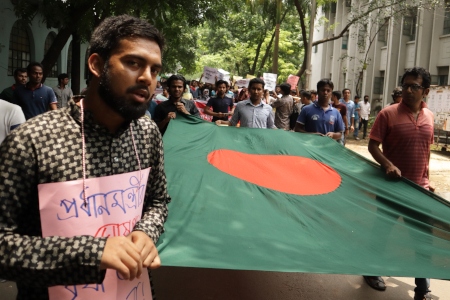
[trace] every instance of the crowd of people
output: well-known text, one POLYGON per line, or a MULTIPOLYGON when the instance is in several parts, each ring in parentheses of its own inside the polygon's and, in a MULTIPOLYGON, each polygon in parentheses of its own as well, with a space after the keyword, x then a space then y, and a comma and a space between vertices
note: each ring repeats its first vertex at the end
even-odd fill
MULTIPOLYGON (((0 122, 0 138, 4 140, 0 147, 0 277, 18 282, 18 299, 48 299, 48 286, 102 283, 107 269, 114 269, 124 279, 132 280, 140 276, 146 268, 155 268, 161 265, 155 245, 161 233, 168 213, 167 205, 170 200, 164 169, 162 135, 167 134, 167 125, 179 114, 199 116, 199 111, 192 99, 206 100, 205 114, 212 116, 212 121, 219 125, 286 130, 327 137, 344 145, 349 138, 359 139, 359 131, 362 127, 362 138, 370 137, 368 149, 387 176, 394 178, 405 177, 430 190, 428 182, 430 145, 433 141, 433 116, 422 99, 429 93, 430 74, 422 68, 408 69, 402 77, 402 88, 393 91, 394 103, 381 111, 368 134, 368 122, 371 111, 369 96, 351 98, 351 91, 347 87, 338 92, 330 79, 322 79, 317 84, 317 90, 292 90, 290 84, 282 83, 273 91, 265 90, 265 81, 259 78, 250 79, 247 88, 232 89, 228 81, 218 80, 212 85, 194 81, 188 82, 182 75, 173 75, 162 83, 157 82, 157 76, 162 67, 161 56, 164 40, 158 30, 144 21, 130 16, 119 16, 106 19, 94 32, 90 42, 88 64, 91 78, 84 97, 78 104, 73 101, 67 74, 58 75, 58 87, 51 88, 42 84, 43 68, 39 63, 32 63, 25 69, 17 69, 14 73, 15 84, 1 92, 0 115, 9 123, 0 122), (70 184, 81 179, 79 196, 71 195, 86 205, 86 179, 93 179, 114 183, 114 176, 143 170, 150 168, 148 182, 144 183, 145 197, 140 217, 132 230, 124 236, 95 237, 87 230, 84 235, 43 237, 39 207, 43 196, 39 191, 42 184, 59 183, 57 188, 65 189, 70 184), (150 101, 156 87, 161 88, 163 93, 155 96, 158 103, 150 101), (147 113, 154 121, 143 117, 147 113)), ((415 299, 425 299, 429 294, 429 279, 416 279, 415 299)), ((386 289, 382 276, 365 276, 366 283, 378 290, 386 289)))

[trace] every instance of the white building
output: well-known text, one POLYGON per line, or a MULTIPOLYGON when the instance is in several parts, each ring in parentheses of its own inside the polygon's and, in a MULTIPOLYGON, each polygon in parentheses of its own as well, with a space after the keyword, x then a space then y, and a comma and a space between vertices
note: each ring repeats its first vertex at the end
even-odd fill
MULTIPOLYGON (((417 66, 423 67, 431 72, 433 85, 449 85, 450 47, 450 8, 445 9, 443 1, 442 5, 434 9, 426 9, 422 8, 410 10, 400 16, 390 17, 388 11, 381 15, 379 11, 375 11, 367 18, 364 25, 353 25, 344 37, 333 41, 321 44, 313 48, 312 59, 312 78, 310 88, 315 88, 315 84, 322 78, 331 78, 337 89, 350 88, 354 97, 358 89, 360 96, 369 95, 373 109, 379 109, 392 101, 391 93, 394 88, 400 85, 400 81, 405 69, 417 66), (368 58, 365 65, 363 63, 366 53, 368 58)), ((357 9, 361 12, 368 1, 348 0, 338 0, 336 3, 318 11, 318 21, 322 16, 329 20, 329 24, 337 24, 332 32, 326 32, 326 25, 317 25, 314 34, 314 40, 320 40, 333 34, 338 35, 347 23, 351 10, 357 9)))
MULTIPOLYGON (((0 0, 0 7, 0 43, 0 91, 14 83, 13 74, 14 70, 19 67, 26 68, 29 63, 35 61, 41 62, 45 53, 53 41, 58 31, 57 29, 47 29, 45 24, 39 14, 35 17, 30 25, 20 21, 15 15, 13 6, 10 0, 0 0)), ((71 73, 71 37, 64 47, 57 62, 52 71, 51 75, 47 77, 45 84, 52 87, 57 85, 57 76, 61 73, 71 73)), ((82 89, 85 85, 83 78, 85 78, 85 64, 81 64, 80 85, 82 89)), ((85 61, 87 45, 82 43, 81 48, 81 62, 85 61)))

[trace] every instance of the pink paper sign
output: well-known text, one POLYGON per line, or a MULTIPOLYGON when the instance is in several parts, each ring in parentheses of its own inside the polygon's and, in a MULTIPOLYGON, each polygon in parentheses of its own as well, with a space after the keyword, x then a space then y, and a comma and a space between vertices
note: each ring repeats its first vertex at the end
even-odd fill
MULTIPOLYGON (((150 170, 149 168, 144 170, 109 176, 86 179, 86 206, 83 195, 83 180, 42 184, 38 185, 40 211, 43 237, 56 236, 72 237, 82 235, 89 235, 97 237, 125 236, 132 232, 135 225, 141 218, 147 182, 150 170)), ((72 285, 49 287, 49 293, 50 299, 69 300, 125 300, 130 299, 137 300, 152 299, 151 289, 148 272, 143 272, 141 278, 131 281, 122 279, 120 274, 114 270, 108 268, 103 284, 72 285)))
POLYGON ((291 85, 291 90, 296 90, 297 85, 300 78, 297 76, 293 75, 289 75, 287 81, 287 83, 291 85))

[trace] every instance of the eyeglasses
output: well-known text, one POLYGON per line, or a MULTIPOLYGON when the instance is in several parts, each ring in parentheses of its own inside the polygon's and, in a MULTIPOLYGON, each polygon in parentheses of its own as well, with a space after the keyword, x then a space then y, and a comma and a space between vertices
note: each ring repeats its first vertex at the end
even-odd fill
POLYGON ((424 89, 424 87, 416 84, 403 84, 402 87, 402 89, 406 91, 407 90, 409 89, 407 88, 411 88, 411 91, 416 92, 420 89, 424 89))

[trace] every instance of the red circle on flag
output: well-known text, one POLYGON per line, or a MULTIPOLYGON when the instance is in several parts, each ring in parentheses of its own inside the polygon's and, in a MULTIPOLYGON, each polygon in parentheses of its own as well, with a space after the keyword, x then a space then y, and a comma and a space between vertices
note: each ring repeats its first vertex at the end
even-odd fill
POLYGON ((231 150, 221 149, 210 152, 207 158, 209 163, 221 171, 235 177, 257 185, 263 187, 285 193, 304 196, 325 194, 333 191, 337 189, 341 182, 341 177, 334 169, 327 165, 312 159, 300 156, 249 154, 231 150))

